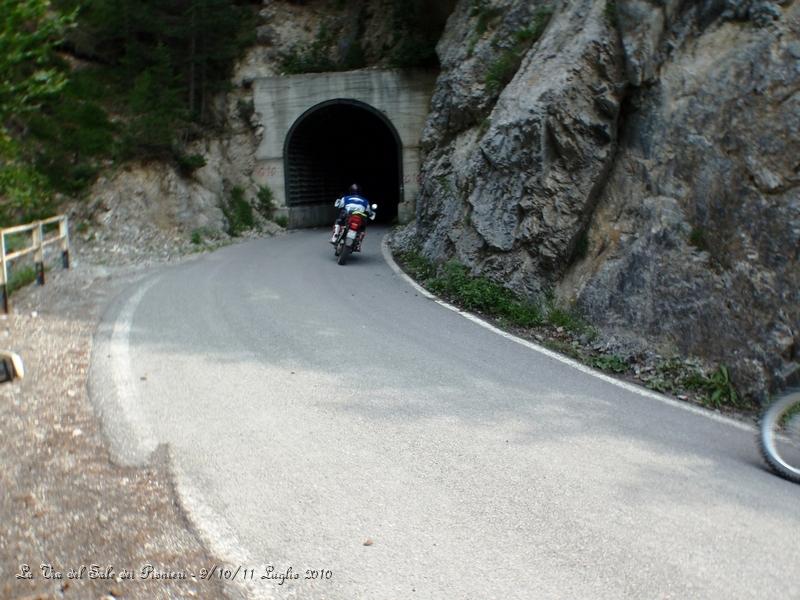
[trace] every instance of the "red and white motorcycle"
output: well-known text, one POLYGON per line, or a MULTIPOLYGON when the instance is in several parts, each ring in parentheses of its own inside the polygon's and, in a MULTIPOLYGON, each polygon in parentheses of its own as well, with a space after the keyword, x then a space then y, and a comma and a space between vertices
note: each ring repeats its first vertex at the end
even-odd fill
POLYGON ((377 208, 377 204, 372 204, 373 215, 369 216, 365 213, 360 211, 355 211, 348 214, 344 226, 340 228, 338 235, 334 241, 334 251, 339 265, 345 265, 348 257, 353 252, 360 252, 362 243, 365 235, 366 225, 368 220, 374 220, 375 216, 374 212, 377 208))

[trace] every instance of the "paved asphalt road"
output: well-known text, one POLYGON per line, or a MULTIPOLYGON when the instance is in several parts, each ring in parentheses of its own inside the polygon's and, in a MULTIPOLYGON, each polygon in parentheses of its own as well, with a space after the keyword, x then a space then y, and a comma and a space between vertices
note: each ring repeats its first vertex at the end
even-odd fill
POLYGON ((162 271, 117 301, 98 336, 92 387, 114 447, 123 461, 139 461, 159 443, 169 443, 181 493, 192 517, 216 551, 257 570, 247 592, 253 596, 346 599, 726 598, 800 598, 800 488, 765 472, 750 431, 618 387, 497 335, 420 295, 390 269, 379 251, 383 229, 374 227, 363 254, 337 267, 324 230, 308 231, 244 243, 162 271), (278 571, 331 570, 329 581, 260 581, 266 564, 278 571))

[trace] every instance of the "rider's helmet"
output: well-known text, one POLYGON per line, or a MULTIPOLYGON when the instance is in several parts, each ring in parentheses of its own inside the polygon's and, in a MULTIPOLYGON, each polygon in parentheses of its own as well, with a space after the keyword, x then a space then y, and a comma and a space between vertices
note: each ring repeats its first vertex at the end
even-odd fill
POLYGON ((353 195, 359 195, 361 194, 361 190, 360 186, 356 183, 354 183, 350 186, 349 191, 349 193, 353 195))

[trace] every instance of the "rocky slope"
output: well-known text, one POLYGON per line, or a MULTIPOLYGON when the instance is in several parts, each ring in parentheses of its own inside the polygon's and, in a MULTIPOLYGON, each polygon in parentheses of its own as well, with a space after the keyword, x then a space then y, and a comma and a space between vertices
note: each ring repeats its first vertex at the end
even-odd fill
POLYGON ((798 371, 800 207, 800 93, 800 4, 791 1, 569 0, 554 3, 506 0, 489 3, 463 1, 455 8, 438 49, 443 66, 425 136, 425 156, 416 225, 398 237, 398 245, 418 245, 426 256, 439 261, 454 257, 478 272, 530 296, 553 289, 564 304, 575 304, 595 325, 624 339, 629 353, 648 345, 668 354, 696 355, 714 364, 727 364, 740 391, 758 400, 792 380, 798 371), (498 95, 497 67, 516 53, 522 57, 518 71, 498 95), (553 12, 540 36, 523 47, 520 32, 540 22, 551 5, 553 12))

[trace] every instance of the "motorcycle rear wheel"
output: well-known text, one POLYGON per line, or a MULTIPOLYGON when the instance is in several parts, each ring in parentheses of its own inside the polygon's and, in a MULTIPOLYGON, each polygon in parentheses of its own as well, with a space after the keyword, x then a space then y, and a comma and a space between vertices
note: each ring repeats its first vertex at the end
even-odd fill
POLYGON ((763 457, 775 473, 795 483, 800 483, 800 389, 784 396, 771 405, 762 416, 759 434, 759 444, 763 457))
POLYGON ((344 244, 338 257, 337 261, 339 265, 345 265, 347 258, 351 251, 351 247, 344 244))

